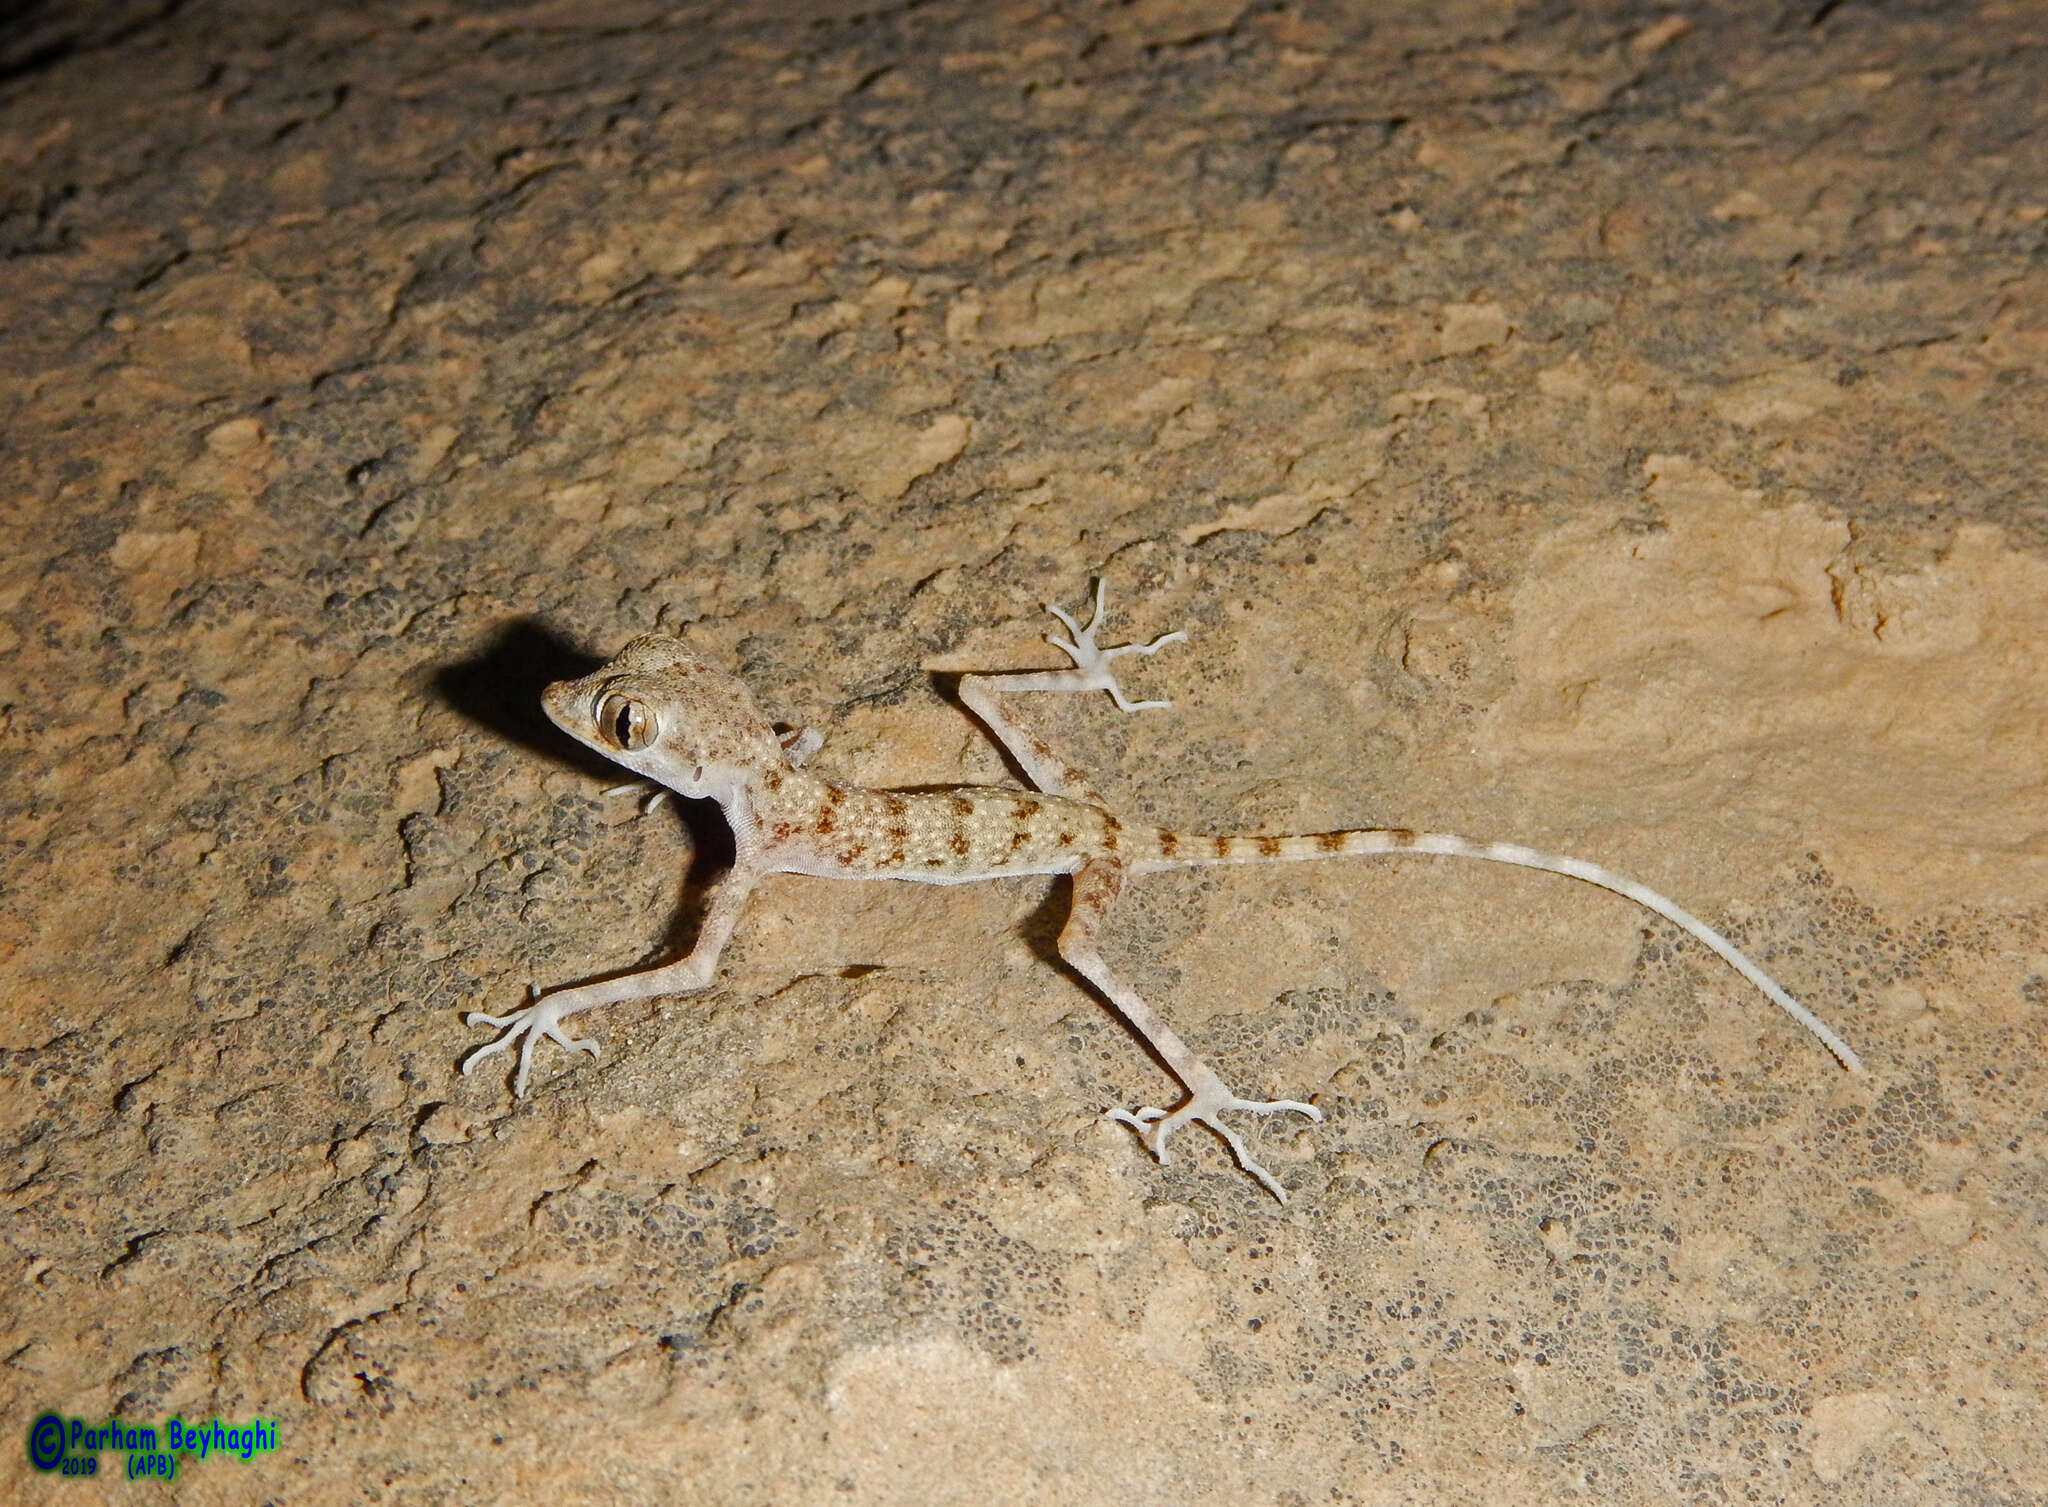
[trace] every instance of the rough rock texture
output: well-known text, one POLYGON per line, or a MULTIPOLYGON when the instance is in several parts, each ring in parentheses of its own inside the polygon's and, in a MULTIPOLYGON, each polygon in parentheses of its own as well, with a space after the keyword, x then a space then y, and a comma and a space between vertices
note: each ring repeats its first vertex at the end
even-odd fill
MULTIPOLYGON (((0 28, 0 1109, 7 1156, 0 1434, 19 1442, 33 1416, 279 1420, 276 1454, 182 1465, 180 1502, 2041 1502, 2048 1198, 2048 17, 2038 5, 1011 3, 191 4, 30 7, 0 28), (1160 877, 1130 904, 1115 962, 1247 1091, 1318 1096, 1331 1122, 1256 1137, 1295 1198, 1281 1209, 1197 1136, 1163 1169, 1098 1112, 1168 1095, 1162 1075, 1051 952, 1061 887, 769 884, 712 991, 595 1015, 601 1062, 545 1052, 535 1094, 514 1103, 502 1059, 465 1079, 463 1015, 686 943, 722 837, 702 812, 644 818, 537 716, 536 687, 663 623, 743 672, 776 714, 827 732, 821 768, 878 785, 1010 777, 946 689, 946 671, 1052 663, 1039 602, 1077 604, 1102 570, 1121 628, 1194 634, 1128 678, 1175 709, 1122 719, 1102 700, 1029 710, 1133 814, 1216 831, 1392 822, 1561 847, 1641 876, 1722 925, 1869 1057, 1855 1081, 1728 970, 1625 902, 1563 879, 1422 859, 1160 877)), ((104 1455, 100 1482, 46 1483, 49 1501, 160 1500, 104 1455)))

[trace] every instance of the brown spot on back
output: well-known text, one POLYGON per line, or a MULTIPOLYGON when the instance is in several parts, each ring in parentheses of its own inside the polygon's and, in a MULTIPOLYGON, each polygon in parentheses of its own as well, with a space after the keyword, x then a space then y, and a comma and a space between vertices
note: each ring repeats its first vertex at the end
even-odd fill
POLYGON ((970 851, 970 842, 965 832, 955 832, 951 840, 952 850, 961 857, 967 856, 970 851))
POLYGON ((850 864, 866 851, 866 845, 857 843, 851 845, 840 853, 840 861, 850 864))
POLYGON ((1058 842, 1060 846, 1071 846, 1075 840, 1075 834, 1067 831, 1063 831, 1058 834, 1058 842))
POLYGON ((1114 853, 1118 848, 1117 826, 1111 818, 1102 831, 1101 842, 1103 849, 1107 852, 1114 853))
POLYGON ((955 813, 962 816, 972 816, 976 810, 976 804, 972 798, 958 794, 954 794, 949 797, 949 804, 955 813))
POLYGON ((1410 829, 1386 829, 1386 835, 1395 847, 1410 847, 1418 840, 1418 834, 1410 829))
POLYGON ((1232 841, 1228 836, 1218 836, 1213 839, 1215 855, 1219 859, 1230 856, 1232 841))
POLYGON ((1102 818, 1105 830, 1112 833, 1122 830, 1122 823, 1112 814, 1105 812, 1102 818))
POLYGON ((844 788, 836 785, 828 786, 825 799, 828 806, 837 807, 844 801, 846 793, 844 788))
POLYGON ((900 822, 886 828, 884 833, 885 837, 899 848, 908 840, 908 827, 900 822))
POLYGON ((905 853, 903 847, 899 845, 891 850, 884 858, 879 861, 882 866, 888 867, 901 866, 905 860, 905 853))
POLYGON ((796 834, 797 828, 793 823, 779 821, 774 823, 771 830, 773 839, 778 842, 786 842, 796 834))
POLYGON ((881 800, 881 806, 885 814, 892 818, 901 818, 907 810, 907 805, 903 798, 892 793, 883 793, 881 800))
POLYGON ((819 814, 814 830, 820 835, 829 834, 834 828, 835 823, 831 811, 827 809, 819 814))
POLYGON ((1179 844, 1179 838, 1173 831, 1163 830, 1158 835, 1159 846, 1163 855, 1169 857, 1173 856, 1179 844))
POLYGON ((769 767, 762 772, 762 780, 765 787, 772 792, 779 790, 782 783, 782 777, 779 771, 769 767))
POLYGON ((1257 846, 1261 855, 1269 858, 1278 856, 1281 850, 1281 843, 1279 837, 1269 836, 1259 836, 1257 840, 1257 846))
POLYGON ((1319 850, 1327 853, 1340 851, 1344 842, 1344 834, 1340 832, 1325 832, 1316 835, 1316 844, 1319 850))
POLYGON ((1026 844, 1029 840, 1029 834, 1021 831, 1012 832, 1010 847, 1013 852, 1026 844))

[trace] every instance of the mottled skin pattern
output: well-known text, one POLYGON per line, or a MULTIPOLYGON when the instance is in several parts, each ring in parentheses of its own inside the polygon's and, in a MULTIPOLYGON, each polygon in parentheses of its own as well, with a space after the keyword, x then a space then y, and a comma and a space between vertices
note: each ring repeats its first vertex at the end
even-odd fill
POLYGON ((1072 873, 1087 853, 1114 851, 1121 825, 1102 809, 1057 797, 993 791, 909 792, 869 791, 793 771, 766 776, 759 819, 771 842, 779 846, 792 871, 847 878, 904 878, 936 883, 967 882, 1006 874, 1072 873))
POLYGON ((1445 834, 1373 829, 1281 836, 1199 836, 1120 822, 1082 775, 1003 713, 1002 696, 1033 691, 1106 691, 1125 712, 1167 705, 1127 700, 1110 671, 1115 658, 1154 652, 1184 635, 1168 633, 1146 645, 1096 646, 1104 595, 1100 581, 1087 628, 1050 606, 1072 638, 1048 637, 1075 662, 1071 670, 963 678, 961 697, 1014 757, 1038 790, 970 786, 911 792, 865 790, 801 768, 815 742, 807 735, 779 738, 743 683, 701 661, 676 638, 639 638, 593 675, 549 686, 542 699, 549 716, 570 735, 668 790, 718 801, 735 836, 736 858, 688 957, 662 967, 537 995, 526 1008, 502 1017, 474 1013, 468 1018, 504 1031, 465 1060, 464 1069, 518 1043, 515 1095, 526 1091, 534 1045, 541 1037, 596 1056, 596 1045, 563 1034, 563 1019, 590 1006, 706 988, 752 889, 768 873, 951 884, 1021 875, 1072 874, 1072 907, 1058 943, 1063 956, 1101 992, 1180 1080, 1188 1096, 1176 1109, 1111 1110, 1164 1163, 1171 1135, 1185 1124, 1202 1123, 1225 1141, 1242 1167, 1283 1203, 1287 1193, 1219 1116, 1231 1111, 1323 1118, 1308 1102, 1240 1099, 1102 960, 1096 942, 1127 877, 1176 867, 1415 852, 1499 862, 1566 874, 1626 895, 1679 925, 1730 963, 1823 1042, 1851 1072, 1862 1065, 1844 1042, 1711 928, 1648 887, 1585 861, 1445 834))

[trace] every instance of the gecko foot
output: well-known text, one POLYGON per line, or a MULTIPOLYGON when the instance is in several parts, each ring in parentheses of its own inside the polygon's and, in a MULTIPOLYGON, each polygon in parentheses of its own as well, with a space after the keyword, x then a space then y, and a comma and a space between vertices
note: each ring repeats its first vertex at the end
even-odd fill
POLYGON ((1171 706, 1168 700, 1129 701, 1121 690, 1108 666, 1117 658, 1134 654, 1150 656, 1169 643, 1187 641, 1187 633, 1179 631, 1168 632, 1147 643, 1103 647, 1096 644, 1094 636, 1103 618, 1106 579, 1097 577, 1092 617, 1084 629, 1058 605, 1046 603, 1046 610, 1058 619, 1072 636, 1071 641, 1048 633, 1045 641, 1068 655, 1073 661, 1083 689, 1100 689, 1109 692, 1119 709, 1127 712, 1171 706))
POLYGON ((1193 1094, 1174 1112, 1146 1106, 1134 1112, 1118 1109, 1107 1111, 1103 1117, 1128 1125, 1138 1133, 1141 1141, 1162 1165, 1168 1163, 1167 1140, 1184 1125, 1200 1123, 1218 1135, 1230 1149, 1241 1167, 1284 1205, 1289 1197, 1279 1181, 1252 1157, 1240 1137, 1216 1116, 1229 1111, 1244 1111, 1264 1115, 1295 1112, 1318 1124, 1325 1117, 1314 1105, 1292 1100, 1252 1101, 1237 1098, 1213 1080, 1207 1089, 1193 1094))
POLYGON ((514 1097, 524 1097, 529 1077, 533 1049, 536 1042, 544 1037, 567 1049, 586 1052, 595 1059, 599 1054, 597 1043, 569 1037, 561 1030, 561 1005, 550 996, 540 995, 529 985, 530 1005, 505 1016, 494 1016, 481 1012, 469 1012, 465 1023, 474 1026, 479 1024, 504 1030, 499 1038, 474 1050, 463 1062, 461 1071, 467 1077, 480 1061, 509 1048, 515 1041, 519 1042, 518 1066, 513 1087, 514 1097))

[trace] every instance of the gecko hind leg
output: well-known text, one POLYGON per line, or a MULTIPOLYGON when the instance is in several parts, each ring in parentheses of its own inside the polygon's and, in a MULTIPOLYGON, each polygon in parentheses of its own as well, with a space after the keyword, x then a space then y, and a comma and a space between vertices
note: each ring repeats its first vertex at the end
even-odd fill
POLYGON ((1225 1142, 1241 1168, 1284 1205, 1288 1196, 1280 1182, 1251 1155, 1240 1136, 1217 1117, 1227 1111, 1243 1111, 1264 1115, 1295 1112, 1318 1124, 1325 1118, 1318 1107, 1294 1100, 1249 1101, 1233 1095, 1213 1075, 1202 1093, 1193 1093, 1178 1109, 1171 1111, 1146 1106, 1135 1111, 1111 1109, 1103 1117, 1129 1126, 1137 1132, 1142 1143, 1163 1166, 1170 1161, 1166 1144, 1174 1132, 1188 1124, 1202 1124, 1225 1142))
POLYGON ((1159 1162, 1167 1164, 1169 1138, 1185 1125, 1198 1122, 1216 1134, 1229 1147, 1239 1166, 1282 1204, 1289 1198, 1283 1185, 1253 1157, 1241 1137, 1220 1119, 1225 1112, 1242 1111, 1263 1115, 1295 1113, 1320 1124, 1324 1117, 1318 1107, 1296 1100, 1251 1101, 1235 1095, 1193 1050, 1138 994, 1114 975, 1101 955, 1096 941, 1118 896, 1127 871, 1116 860, 1098 857, 1088 862, 1074 874, 1072 907, 1058 944, 1063 957, 1107 999, 1188 1091, 1188 1099, 1173 1111, 1147 1107, 1132 1111, 1114 1108, 1103 1116, 1131 1127, 1159 1162))

